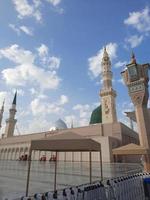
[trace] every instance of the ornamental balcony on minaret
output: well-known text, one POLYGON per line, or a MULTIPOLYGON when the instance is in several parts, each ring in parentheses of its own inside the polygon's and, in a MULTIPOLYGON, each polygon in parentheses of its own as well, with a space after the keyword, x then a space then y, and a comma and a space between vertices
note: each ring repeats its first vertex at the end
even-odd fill
POLYGON ((101 64, 102 68, 102 76, 103 84, 102 88, 100 92, 101 99, 102 111, 102 123, 112 123, 117 122, 116 105, 115 100, 116 96, 116 92, 112 87, 112 79, 113 75, 111 69, 111 62, 108 54, 106 48, 104 48, 104 51, 102 60, 101 64))
POLYGON ((103 84, 103 88, 105 89, 112 88, 112 77, 111 66, 111 62, 108 54, 106 50, 106 48, 104 48, 104 52, 101 64, 102 68, 102 72, 103 84))

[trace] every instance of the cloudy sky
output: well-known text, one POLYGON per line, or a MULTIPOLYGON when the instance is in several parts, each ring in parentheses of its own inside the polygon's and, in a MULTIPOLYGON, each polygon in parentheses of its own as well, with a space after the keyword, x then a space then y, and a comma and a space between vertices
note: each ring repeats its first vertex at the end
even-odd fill
MULTIPOLYGON (((116 89, 118 94, 116 101, 119 121, 129 123, 122 112, 133 109, 132 104, 127 94, 127 90, 122 81, 120 74, 124 67, 129 61, 132 49, 137 57, 137 63, 144 63, 149 62, 150 42, 150 5, 149 0, 143 0, 139 1, 135 0, 118 0, 114 1, 110 0, 10 0, 1 0, 0 3, 0 92, 0 106, 5 97, 5 110, 3 122, 3 127, 0 134, 4 131, 5 123, 15 90, 17 89, 18 93, 17 106, 17 125, 18 129, 21 134, 48 130, 58 118, 62 118, 67 124, 69 128, 73 119, 74 126, 83 126, 88 124, 90 116, 92 110, 100 104, 99 91, 102 85, 100 73, 101 71, 101 59, 104 45, 106 46, 112 60, 113 82, 114 89, 116 89)), ((16 128, 16 134, 19 134, 16 128)))

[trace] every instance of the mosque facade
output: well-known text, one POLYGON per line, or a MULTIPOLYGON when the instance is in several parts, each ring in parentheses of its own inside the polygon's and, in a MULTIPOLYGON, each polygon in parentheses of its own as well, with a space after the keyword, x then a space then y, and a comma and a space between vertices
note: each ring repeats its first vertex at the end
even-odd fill
MULTIPOLYGON (((9 111, 9 117, 6 121, 6 126, 5 131, 0 140, 0 160, 18 160, 21 156, 29 154, 31 140, 35 140, 40 139, 49 138, 54 135, 57 134, 73 132, 82 136, 86 138, 90 138, 100 143, 102 150, 102 156, 103 162, 115 162, 114 158, 112 154, 112 149, 117 147, 131 143, 139 144, 139 138, 137 133, 132 129, 131 129, 124 124, 118 121, 116 111, 116 100, 117 92, 113 88, 112 83, 112 79, 113 75, 111 69, 111 62, 108 54, 105 47, 104 51, 101 66, 102 64, 102 73, 103 85, 100 91, 101 106, 94 110, 91 116, 90 125, 83 127, 72 128, 67 128, 66 124, 60 119, 56 121, 55 126, 48 131, 25 135, 14 136, 14 131, 17 121, 15 118, 16 109, 17 93, 16 92, 13 100, 12 105, 9 111)), ((60 152, 58 155, 58 160, 65 161, 88 161, 89 157, 87 152, 60 152)), ((39 160, 42 156, 46 156, 47 160, 48 160, 55 155, 55 152, 47 152, 35 151, 32 156, 32 160, 39 160)), ((93 161, 100 161, 99 153, 93 151, 93 161)), ((4 105, 3 103, 0 113, 0 125, 3 117, 4 105)), ((118 158, 118 160, 116 161, 129 162, 130 158, 129 156, 126 160, 123 158, 118 158)))

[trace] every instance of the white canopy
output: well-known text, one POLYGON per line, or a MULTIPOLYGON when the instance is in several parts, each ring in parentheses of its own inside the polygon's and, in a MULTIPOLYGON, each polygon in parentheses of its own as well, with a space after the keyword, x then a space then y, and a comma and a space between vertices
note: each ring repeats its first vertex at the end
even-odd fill
POLYGON ((139 145, 132 143, 129 144, 124 146, 123 146, 113 149, 113 154, 116 155, 141 155, 150 154, 150 151, 147 149, 139 145))
POLYGON ((31 160, 32 152, 33 150, 46 151, 55 151, 56 153, 55 171, 54 182, 54 190, 56 190, 56 186, 57 166, 57 152, 70 152, 85 151, 89 152, 89 166, 90 184, 92 181, 92 156, 91 152, 94 151, 100 152, 100 160, 101 178, 102 181, 102 161, 101 148, 101 144, 93 140, 79 135, 73 132, 65 132, 63 133, 57 134, 53 136, 51 136, 45 139, 35 140, 31 141, 30 154, 29 152, 28 167, 27 179, 26 190, 26 196, 28 196, 29 181, 30 175, 31 160))
POLYGON ((72 152, 75 151, 100 151, 100 143, 88 138, 86 138, 77 134, 73 132, 67 132, 63 133, 48 137, 49 138, 39 140, 35 140, 31 141, 31 150, 48 151, 55 151, 59 152, 68 151, 72 152))

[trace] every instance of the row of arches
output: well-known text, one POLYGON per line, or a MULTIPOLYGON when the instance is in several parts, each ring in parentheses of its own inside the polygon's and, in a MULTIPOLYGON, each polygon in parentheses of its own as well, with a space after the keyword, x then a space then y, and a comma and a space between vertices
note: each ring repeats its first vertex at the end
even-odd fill
MULTIPOLYGON (((24 155, 29 155, 30 145, 31 144, 27 143, 25 144, 12 146, 12 145, 5 146, 1 146, 0 149, 0 160, 19 160, 20 157, 24 155)), ((87 152, 59 152, 58 155, 58 160, 63 161, 87 161, 89 160, 89 156, 87 152)), ((55 152, 51 152, 37 151, 33 151, 32 154, 32 160, 40 160, 42 156, 45 156, 46 158, 46 160, 50 160, 54 155, 55 158, 55 152)), ((99 159, 99 154, 98 152, 94 152, 92 156, 94 161, 98 161, 99 159)))
MULTIPOLYGON (((29 155, 29 147, 25 146, 27 147, 11 147, 13 148, 9 147, 11 148, 5 147, 7 148, 1 148, 0 151, 0 160, 19 160, 21 156, 25 155, 29 155)), ((44 154, 47 158, 48 159, 53 155, 55 155, 55 152, 51 152, 37 151, 33 151, 32 154, 32 160, 40 160, 40 159, 44 154)))
MULTIPOLYGON (((5 147, 7 148, 1 148, 0 151, 0 160, 19 160, 19 158, 23 155, 29 155, 29 150, 30 148, 26 146, 27 147, 15 147, 11 148, 5 147)), ((63 161, 88 161, 89 157, 88 153, 86 152, 59 152, 58 155, 58 160, 63 161)), ((51 152, 37 151, 33 151, 32 154, 32 160, 40 160, 41 157, 44 156, 46 157, 46 160, 51 160, 49 159, 53 156, 55 156, 55 152, 51 152)), ((94 152, 93 155, 93 160, 95 161, 99 160, 99 154, 98 152, 94 152)))
POLYGON ((12 148, 4 148, 0 149, 0 159, 3 160, 19 160, 19 158, 21 155, 28 154, 29 152, 29 147, 19 147, 21 148, 17 147, 16 148, 14 147, 12 148))

